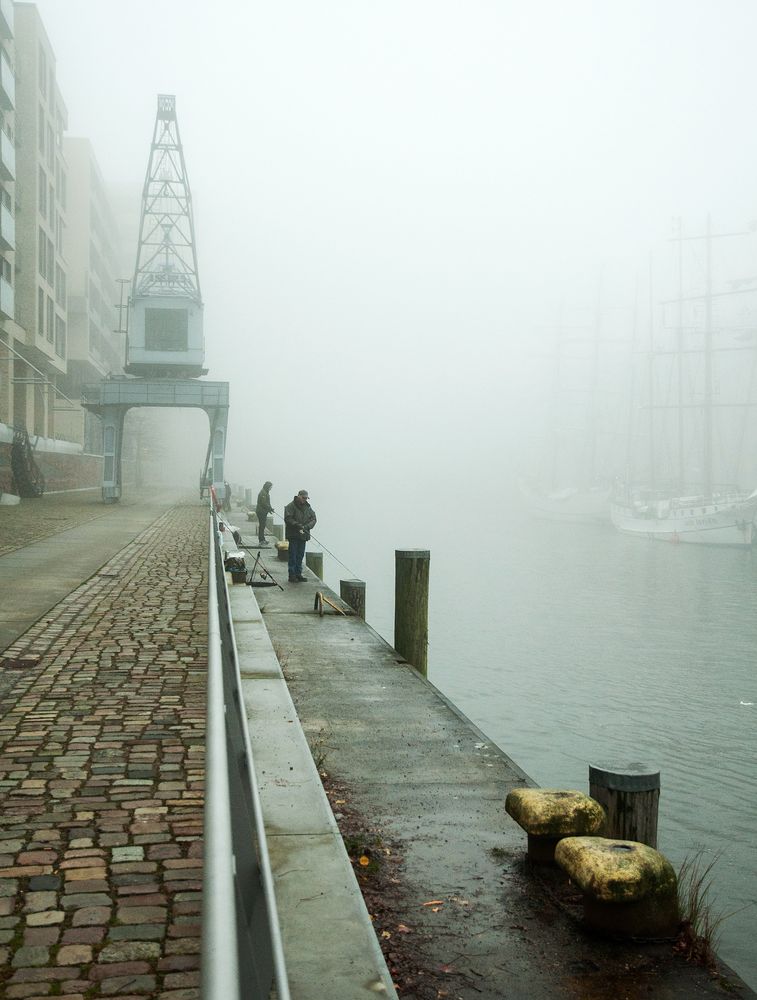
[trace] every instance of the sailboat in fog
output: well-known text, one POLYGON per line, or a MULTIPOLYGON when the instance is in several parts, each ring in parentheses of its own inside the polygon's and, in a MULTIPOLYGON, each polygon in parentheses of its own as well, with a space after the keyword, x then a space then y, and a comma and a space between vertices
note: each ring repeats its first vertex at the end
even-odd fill
MULTIPOLYGON (((618 483, 610 507, 612 522, 618 530, 656 540, 712 545, 749 547, 755 535, 754 519, 757 514, 757 492, 715 482, 714 427, 715 409, 732 405, 715 400, 714 353, 722 351, 750 351, 754 358, 755 346, 732 345, 718 348, 713 345, 713 303, 711 257, 712 235, 709 218, 705 236, 685 239, 703 239, 706 247, 706 294, 684 300, 681 285, 682 264, 679 263, 678 323, 675 343, 671 350, 661 351, 650 348, 648 359, 648 482, 643 486, 629 482, 618 483), (674 425, 678 463, 673 482, 661 483, 656 478, 656 460, 666 448, 658 427, 665 412, 674 425), (684 336, 683 301, 704 303, 704 324, 701 347, 690 348, 684 336), (667 358, 669 376, 677 389, 673 404, 657 403, 654 378, 655 363, 667 358), (685 459, 689 445, 697 449, 699 465, 695 470, 687 469, 685 459), (689 358, 699 358, 700 370, 696 378, 692 374, 689 358)), ((678 242, 681 249, 684 239, 679 228, 678 242)), ((741 408, 752 405, 750 399, 741 408)))

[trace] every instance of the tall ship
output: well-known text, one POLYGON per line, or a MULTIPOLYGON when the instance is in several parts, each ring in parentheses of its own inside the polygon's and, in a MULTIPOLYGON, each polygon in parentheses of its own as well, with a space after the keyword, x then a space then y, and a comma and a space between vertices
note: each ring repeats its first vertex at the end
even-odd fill
POLYGON ((704 236, 684 236, 680 222, 675 240, 679 247, 678 297, 665 305, 678 307, 671 342, 661 345, 655 342, 652 322, 644 378, 637 379, 631 395, 644 402, 632 412, 644 415, 635 438, 647 459, 635 463, 646 468, 643 480, 632 472, 616 484, 610 506, 611 519, 617 530, 655 540, 741 547, 751 546, 755 535, 754 519, 757 514, 757 490, 746 489, 724 479, 727 473, 749 473, 742 458, 748 449, 753 401, 752 383, 757 365, 757 346, 753 329, 724 321, 715 329, 713 299, 757 290, 752 286, 713 293, 712 244, 714 239, 709 218, 704 236), (683 297, 683 245, 690 241, 704 246, 704 293, 683 297))

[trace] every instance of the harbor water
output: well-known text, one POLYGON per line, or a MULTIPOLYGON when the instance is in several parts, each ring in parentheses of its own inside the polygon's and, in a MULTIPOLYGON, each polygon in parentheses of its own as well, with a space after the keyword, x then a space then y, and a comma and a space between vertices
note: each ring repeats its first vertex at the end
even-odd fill
MULTIPOLYGON (((417 546, 431 548, 429 678, 540 785, 588 790, 588 764, 641 762, 661 772, 659 847, 676 865, 701 851, 705 863, 716 857, 712 875, 715 911, 734 914, 723 923, 719 954, 753 987, 757 987, 757 957, 753 947, 757 915, 757 605, 757 551, 654 542, 617 533, 611 526, 565 524, 536 520, 512 499, 496 521, 482 520, 482 530, 451 530, 450 511, 423 509, 423 518, 407 526, 396 547, 405 547, 414 533, 417 546)), ((378 526, 368 539, 359 527, 343 523, 340 537, 367 582, 367 620, 391 642, 393 622, 393 555, 388 524, 378 526)), ((327 558, 326 579, 337 586, 344 569, 327 558)))

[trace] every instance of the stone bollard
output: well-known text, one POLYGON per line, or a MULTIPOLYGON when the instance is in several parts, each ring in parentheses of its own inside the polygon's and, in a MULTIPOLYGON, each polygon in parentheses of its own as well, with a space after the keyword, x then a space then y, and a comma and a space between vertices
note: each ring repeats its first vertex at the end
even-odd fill
POLYGON ((395 598, 394 643, 395 649, 424 676, 427 676, 428 618, 428 599, 430 554, 428 550, 411 549, 407 550, 395 550, 395 598))
POLYGON ((604 935, 626 937, 666 937, 675 935, 679 918, 676 874, 670 862, 661 854, 647 845, 632 841, 597 837, 569 837, 559 841, 555 849, 555 860, 583 894, 584 916, 588 926, 604 935))
POLYGON ((244 503, 247 508, 251 508, 253 504, 252 495, 252 490, 245 487, 244 494, 244 503))
POLYGON ((644 843, 653 849, 657 847, 658 810, 660 790, 660 772, 651 770, 643 764, 632 763, 624 766, 589 766, 589 793, 592 798, 601 803, 607 814, 606 837, 644 843))
POLYGON ((323 553, 316 551, 306 551, 305 559, 307 567, 320 579, 323 580, 323 553))
POLYGON ((359 618, 365 620, 366 591, 366 585, 364 581, 358 580, 340 580, 340 596, 349 606, 353 608, 359 618))

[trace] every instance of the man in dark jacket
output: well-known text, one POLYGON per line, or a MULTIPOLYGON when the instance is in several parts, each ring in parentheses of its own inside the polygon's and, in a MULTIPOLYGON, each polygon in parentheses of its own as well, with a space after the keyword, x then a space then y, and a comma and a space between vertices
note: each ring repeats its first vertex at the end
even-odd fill
POLYGON ((270 499, 270 490, 273 484, 269 481, 266 481, 258 495, 256 505, 256 514, 258 522, 258 540, 261 545, 265 545, 265 532, 268 513, 274 513, 270 499))
POLYGON ((289 546, 289 582, 300 582, 306 579, 302 574, 302 562, 304 557, 306 544, 310 537, 310 532, 316 523, 316 515, 309 503, 309 496, 307 490, 300 490, 291 503, 285 507, 284 517, 286 529, 286 536, 289 546))

